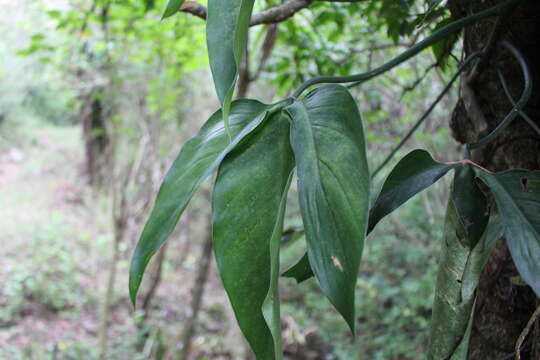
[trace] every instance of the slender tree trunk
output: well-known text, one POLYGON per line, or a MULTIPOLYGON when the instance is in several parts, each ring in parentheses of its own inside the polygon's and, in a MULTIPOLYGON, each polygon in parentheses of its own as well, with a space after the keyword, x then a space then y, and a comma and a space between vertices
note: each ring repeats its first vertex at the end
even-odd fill
POLYGON ((249 38, 248 41, 248 46, 247 46, 243 56, 239 74, 237 97, 240 98, 245 98, 249 90, 251 84, 258 79, 274 49, 277 37, 278 24, 272 24, 267 27, 265 38, 262 46, 260 59, 257 68, 253 71, 251 70, 250 61, 249 38))
POLYGON ((166 242, 163 247, 159 251, 156 257, 154 265, 152 267, 151 271, 148 272, 152 274, 152 279, 150 283, 149 288, 145 295, 143 299, 141 308, 144 312, 144 317, 146 320, 148 312, 150 308, 151 302, 154 297, 158 287, 161 281, 163 265, 165 259, 167 244, 166 242))
POLYGON ((85 174, 90 185, 102 185, 104 181, 104 171, 106 167, 108 147, 110 142, 105 121, 107 116, 105 106, 98 94, 101 90, 98 88, 84 96, 83 105, 81 113, 82 119, 83 136, 85 145, 85 174))
POLYGON ((208 229, 208 233, 203 244, 202 252, 192 293, 192 297, 188 315, 183 330, 179 339, 178 343, 181 348, 176 354, 176 360, 188 360, 191 348, 191 342, 195 332, 198 317, 203 301, 204 288, 208 278, 212 257, 212 233, 211 229, 208 229))
MULTIPOLYGON (((500 240, 482 276, 478 290, 469 355, 471 360, 488 359, 498 360, 514 358, 514 350, 519 337, 537 307, 537 299, 531 289, 520 282, 517 271, 504 241, 500 240)), ((461 98, 454 111, 451 125, 455 138, 462 143, 471 142, 494 129, 512 107, 505 95, 497 76, 496 66, 503 72, 515 99, 519 99, 523 88, 523 76, 517 61, 505 50, 497 45, 478 75, 469 81, 463 80, 461 98)), ((536 123, 540 124, 540 32, 540 2, 531 0, 522 3, 512 12, 508 12, 504 17, 485 20, 466 29, 464 36, 464 49, 466 54, 483 49, 493 34, 495 39, 508 40, 526 57, 533 75, 533 95, 524 110, 536 123)), ((496 140, 484 148, 473 153, 473 160, 493 171, 500 171, 511 168, 540 169, 540 138, 524 120, 519 117, 496 140)), ((493 0, 450 0, 448 5, 454 17, 459 18, 492 6, 500 1, 493 0)), ((540 326, 537 320, 521 348, 521 360, 539 360, 540 326)))
MULTIPOLYGON (((130 179, 127 175, 122 177, 120 174, 115 174, 117 166, 117 159, 113 157, 111 163, 111 182, 110 191, 112 198, 112 204, 111 208, 113 227, 113 234, 114 234, 112 254, 108 276, 106 291, 101 314, 100 326, 98 335, 99 347, 99 360, 106 360, 108 348, 108 331, 111 314, 111 309, 114 296, 116 280, 117 265, 120 258, 120 245, 124 238, 126 231, 129 214, 128 207, 127 190, 129 186, 130 179)), ((130 170, 125 172, 129 174, 130 170)))
POLYGON ((120 244, 124 236, 125 228, 125 217, 115 217, 114 233, 114 237, 112 253, 112 258, 111 258, 106 291, 101 313, 101 318, 98 336, 99 346, 99 360, 103 360, 107 359, 108 341, 108 330, 111 314, 111 310, 114 293, 116 278, 117 266, 120 254, 119 250, 120 244))
POLYGON ((237 98, 245 98, 250 86, 252 81, 250 69, 249 49, 247 47, 242 58, 240 69, 238 83, 237 98))

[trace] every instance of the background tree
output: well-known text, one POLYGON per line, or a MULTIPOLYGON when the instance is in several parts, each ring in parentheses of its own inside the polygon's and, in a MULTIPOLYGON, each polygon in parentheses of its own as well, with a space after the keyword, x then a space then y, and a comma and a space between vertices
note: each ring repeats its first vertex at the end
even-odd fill
MULTIPOLYGON (((497 41, 505 39, 510 41, 523 53, 531 70, 533 83, 540 81, 540 59, 537 51, 539 26, 535 20, 540 14, 540 4, 528 0, 502 17, 490 19, 466 29, 463 39, 464 54, 468 55, 491 43, 493 56, 486 59, 476 72, 472 72, 463 80, 461 98, 456 107, 451 125, 455 139, 465 143, 495 128, 504 114, 512 106, 498 80, 497 69, 503 69, 512 96, 517 99, 523 86, 523 78, 520 67, 507 52, 496 46, 497 41)), ((500 241, 485 270, 480 285, 473 326, 471 359, 503 358, 514 351, 519 336, 539 304, 538 299, 530 288, 517 281, 518 275, 506 244, 500 241)), ((473 156, 483 166, 496 171, 501 171, 511 168, 540 169, 540 138, 526 122, 522 120, 512 123, 498 139, 484 148, 476 151, 473 156)), ((522 349, 523 358, 534 359, 540 357, 540 326, 537 321, 522 349)), ((455 18, 459 18, 495 3, 449 1, 448 6, 455 18)), ((532 94, 524 110, 536 124, 540 123, 538 112, 540 97, 539 87, 533 86, 532 94)))

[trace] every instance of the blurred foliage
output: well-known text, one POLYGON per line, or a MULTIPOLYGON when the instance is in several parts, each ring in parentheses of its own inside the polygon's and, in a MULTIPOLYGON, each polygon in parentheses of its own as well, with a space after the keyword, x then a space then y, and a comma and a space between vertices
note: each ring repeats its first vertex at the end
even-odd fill
MULTIPOLYGON (((42 87, 34 85, 27 91, 27 96, 20 104, 56 123, 70 117, 65 112, 71 110, 71 117, 81 107, 85 96, 101 96, 108 101, 110 107, 123 102, 119 107, 125 109, 130 101, 143 101, 152 115, 158 116, 164 122, 170 121, 178 123, 179 116, 187 105, 181 101, 184 90, 183 75, 198 70, 205 61, 203 25, 199 20, 185 17, 173 21, 159 22, 157 9, 164 5, 164 0, 145 4, 138 0, 124 1, 80 1, 73 7, 55 8, 40 2, 31 5, 39 9, 45 7, 50 30, 32 34, 28 46, 17 51, 17 55, 28 56, 45 63, 43 68, 56 74, 61 74, 63 78, 42 87), (54 100, 58 94, 71 93, 69 105, 54 100), (105 89, 97 92, 92 89, 105 89), (57 111, 64 108, 64 113, 57 111)), ((120 121, 125 121, 125 116, 120 115, 120 121)))
POLYGON ((79 266, 80 260, 74 252, 68 247, 68 243, 61 238, 69 234, 58 231, 65 225, 58 214, 42 224, 43 228, 32 230, 29 235, 30 242, 25 243, 24 249, 19 249, 19 253, 31 254, 32 259, 31 263, 7 262, 4 275, 9 281, 5 282, 0 290, 6 305, 0 308, 0 327, 9 325, 9 322, 16 321, 24 314, 32 311, 27 305, 42 306, 47 310, 54 312, 75 309, 80 310, 86 302, 91 301, 90 294, 84 293, 82 288, 79 266))
MULTIPOLYGON (((450 14, 444 7, 440 6, 441 1, 387 0, 370 1, 340 4, 336 3, 315 2, 312 6, 279 25, 278 40, 279 45, 266 70, 268 79, 275 83, 280 93, 290 91, 307 79, 318 75, 333 76, 342 76, 365 71, 374 67, 373 58, 375 52, 387 49, 396 49, 397 51, 386 52, 387 60, 426 36, 443 25, 449 20, 450 14)), ((432 46, 437 62, 444 68, 458 37, 453 36, 432 46)))

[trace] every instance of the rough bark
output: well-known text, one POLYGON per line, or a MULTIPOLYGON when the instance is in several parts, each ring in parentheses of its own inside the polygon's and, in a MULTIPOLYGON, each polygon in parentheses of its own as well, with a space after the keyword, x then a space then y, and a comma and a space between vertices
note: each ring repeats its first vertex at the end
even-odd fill
MULTIPOLYGON (((470 359, 513 359, 514 348, 520 334, 536 309, 536 297, 530 288, 516 281, 518 274, 504 241, 500 240, 482 276, 479 288, 470 347, 470 359)), ((518 99, 523 88, 523 78, 518 64, 508 52, 496 47, 484 69, 472 82, 462 87, 461 99, 457 105, 450 124, 455 138, 462 143, 472 141, 492 130, 512 108, 501 87, 494 66, 501 68, 507 79, 514 98, 518 99)), ((524 2, 505 18, 485 20, 466 29, 464 35, 464 48, 466 55, 481 49, 487 44, 495 24, 499 22, 499 37, 510 41, 526 56, 533 75, 533 95, 524 110, 536 123, 540 123, 540 23, 540 2, 531 0, 524 2)), ((540 169, 540 138, 524 120, 518 117, 499 138, 484 148, 473 153, 473 159, 492 171, 500 171, 511 168, 540 169)), ((499 1, 493 0, 486 1, 450 0, 448 5, 454 17, 459 18, 492 6, 499 1)), ((540 331, 538 321, 522 348, 521 359, 539 360, 540 331)))

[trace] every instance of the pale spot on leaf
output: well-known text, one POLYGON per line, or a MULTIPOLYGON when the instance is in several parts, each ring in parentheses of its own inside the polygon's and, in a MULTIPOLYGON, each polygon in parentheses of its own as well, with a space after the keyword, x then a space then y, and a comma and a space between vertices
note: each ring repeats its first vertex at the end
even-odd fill
POLYGON ((334 266, 336 266, 339 270, 343 272, 344 270, 342 265, 338 258, 336 256, 332 256, 331 258, 333 262, 334 266))

